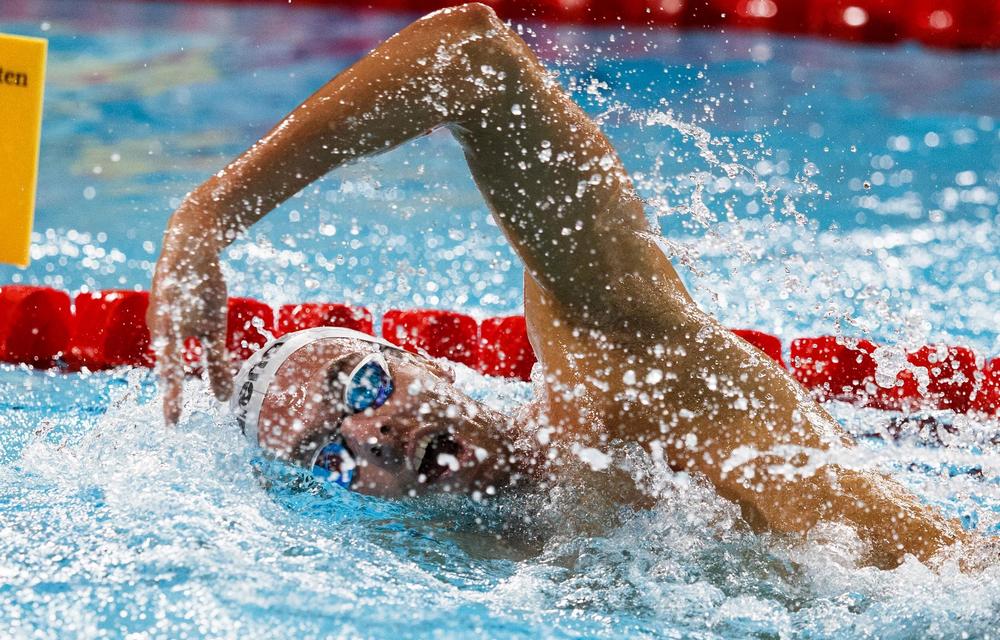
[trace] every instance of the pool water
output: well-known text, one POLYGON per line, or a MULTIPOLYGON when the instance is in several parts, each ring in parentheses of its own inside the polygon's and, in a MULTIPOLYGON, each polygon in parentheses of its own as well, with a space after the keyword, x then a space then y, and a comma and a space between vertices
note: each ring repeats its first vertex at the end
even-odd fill
MULTIPOLYGON (((390 502, 327 489, 294 472, 259 461, 197 379, 189 382, 187 416, 176 430, 162 427, 155 380, 144 370, 69 376, 4 366, 0 381, 0 635, 18 638, 457 637, 843 638, 991 637, 1000 622, 1000 567, 969 575, 950 564, 933 570, 912 559, 893 572, 858 567, 859 545, 851 532, 830 524, 805 541, 749 533, 734 508, 693 477, 668 474, 628 448, 614 455, 656 478, 661 497, 652 511, 605 511, 574 490, 484 505, 461 498, 390 502)), ((738 32, 556 28, 532 23, 523 34, 616 143, 697 302, 730 325, 771 331, 784 339, 837 332, 910 347, 936 341, 968 345, 986 357, 1000 355, 1000 78, 996 54, 936 52, 909 45, 886 50, 738 32)), ((409 17, 291 7, 30 0, 3 5, 0 30, 51 39, 33 264, 24 271, 0 266, 0 281, 45 284, 75 292, 105 288, 147 288, 166 219, 183 196, 334 74, 407 22, 409 17)), ((335 172, 278 209, 226 254, 231 292, 279 304, 308 300, 351 301, 380 313, 391 307, 442 307, 484 316, 520 312, 521 271, 469 179, 458 146, 445 134, 434 134, 394 152, 335 172)), ((894 415, 832 403, 831 411, 860 442, 856 464, 889 471, 929 502, 988 536, 1000 531, 1000 423, 978 417, 937 414, 957 428, 937 441, 913 430, 896 442, 881 439, 894 415)), ((463 368, 459 382, 474 395, 508 411, 532 394, 529 384, 487 379, 463 368)))

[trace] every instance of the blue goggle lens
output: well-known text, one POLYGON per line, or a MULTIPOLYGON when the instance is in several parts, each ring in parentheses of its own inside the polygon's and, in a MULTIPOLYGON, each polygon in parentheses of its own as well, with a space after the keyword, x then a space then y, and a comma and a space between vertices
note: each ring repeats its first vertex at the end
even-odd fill
POLYGON ((377 408, 383 405, 393 392, 393 384, 389 373, 377 362, 373 361, 366 364, 357 371, 348 383, 345 395, 345 400, 348 409, 352 412, 357 413, 370 408, 377 408))
POLYGON ((312 470, 312 474, 317 477, 334 483, 345 488, 350 488, 354 477, 354 461, 339 438, 337 440, 327 443, 317 454, 312 470))
MULTIPOLYGON (((376 358, 362 364, 347 382, 344 397, 347 413, 359 413, 366 410, 381 407, 392 394, 394 387, 391 377, 385 365, 376 358)), ((355 462, 342 438, 338 436, 324 445, 317 453, 313 463, 312 472, 314 476, 349 489, 355 476, 355 462)))

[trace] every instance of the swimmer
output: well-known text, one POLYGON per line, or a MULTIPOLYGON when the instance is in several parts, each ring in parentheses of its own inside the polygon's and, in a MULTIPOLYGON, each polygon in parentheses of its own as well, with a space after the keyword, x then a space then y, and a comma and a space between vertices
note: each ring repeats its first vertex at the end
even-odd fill
MULTIPOLYGON (((470 4, 433 13, 411 24, 323 86, 243 154, 188 195, 171 218, 153 283, 149 322, 158 351, 167 422, 180 418, 184 338, 197 336, 205 346, 208 377, 218 399, 233 397, 240 424, 269 454, 327 475, 335 482, 369 495, 398 496, 449 491, 485 494, 561 481, 560 462, 574 456, 599 460, 615 443, 637 443, 674 469, 707 477, 721 496, 736 503, 753 530, 805 535, 821 521, 846 522, 869 548, 868 563, 893 568, 909 553, 924 561, 963 538, 962 529, 883 474, 838 465, 828 452, 851 450, 838 424, 785 370, 697 307, 659 244, 631 182, 609 140, 549 75, 523 40, 483 4, 470 4), (524 305, 530 340, 542 370, 533 401, 511 419, 459 392, 447 367, 374 338, 340 330, 310 330, 285 336, 257 353, 243 368, 233 394, 232 373, 224 351, 227 289, 219 264, 220 252, 250 226, 311 182, 345 163, 389 150, 439 127, 458 139, 479 190, 524 266, 524 305), (534 441, 534 450, 514 450, 513 441, 534 441)), ((631 494, 614 491, 615 499, 646 504, 640 487, 631 494)))

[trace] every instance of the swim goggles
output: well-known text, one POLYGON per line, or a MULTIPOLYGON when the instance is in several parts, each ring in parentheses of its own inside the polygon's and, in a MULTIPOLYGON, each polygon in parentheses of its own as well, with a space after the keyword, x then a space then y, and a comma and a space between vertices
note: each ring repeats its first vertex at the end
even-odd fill
POLYGON ((334 483, 345 488, 350 488, 354 478, 356 465, 338 429, 346 417, 368 410, 382 407, 394 391, 394 384, 386 361, 381 349, 366 356, 356 365, 348 376, 344 385, 343 400, 344 412, 338 421, 333 436, 327 439, 315 452, 308 467, 315 476, 334 483))
POLYGON ((278 370, 294 352, 318 341, 347 339, 369 344, 379 350, 365 356, 355 367, 347 378, 343 397, 344 413, 340 418, 335 436, 325 441, 311 458, 309 468, 321 476, 325 475, 341 486, 350 486, 354 476, 354 461, 339 434, 339 424, 349 415, 382 406, 393 392, 393 382, 383 354, 385 350, 404 351, 399 347, 385 340, 349 329, 337 327, 317 327, 293 332, 271 340, 249 358, 243 365, 234 382, 236 389, 229 403, 241 432, 254 443, 258 443, 258 425, 263 404, 269 388, 278 370))

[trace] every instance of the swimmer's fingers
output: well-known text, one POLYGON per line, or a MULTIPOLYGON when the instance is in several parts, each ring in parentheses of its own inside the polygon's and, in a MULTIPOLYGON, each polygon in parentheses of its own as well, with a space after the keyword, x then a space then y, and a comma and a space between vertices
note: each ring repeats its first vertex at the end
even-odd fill
POLYGON ((183 403, 182 395, 184 378, 183 353, 181 346, 176 340, 168 340, 160 350, 159 371, 163 397, 163 412, 165 423, 169 426, 175 425, 180 419, 183 403))
POLYGON ((198 322, 200 330, 198 336, 201 343, 210 386, 216 398, 221 402, 227 401, 231 392, 232 383, 230 367, 226 346, 227 324, 227 296, 224 282, 216 269, 206 272, 206 286, 203 290, 201 299, 202 311, 198 322))
POLYGON ((227 311, 227 288, 216 254, 212 252, 199 252, 182 243, 168 247, 165 239, 165 246, 156 268, 147 316, 153 340, 157 348, 164 407, 164 417, 167 424, 175 424, 181 416, 183 383, 185 374, 185 339, 196 338, 201 342, 216 396, 220 397, 228 392, 228 375, 223 375, 225 355, 224 341, 227 311))
POLYGON ((168 297, 162 294, 155 279, 147 315, 147 324, 150 329, 152 345, 156 354, 156 368, 163 400, 162 406, 164 421, 168 426, 175 425, 181 414, 182 401, 181 397, 184 372, 183 368, 181 347, 173 320, 167 310, 170 305, 162 300, 168 297))
POLYGON ((232 393, 232 373, 230 367, 230 362, 227 356, 226 348, 225 331, 221 329, 211 335, 207 335, 202 338, 210 385, 216 398, 221 402, 227 401, 232 393))

